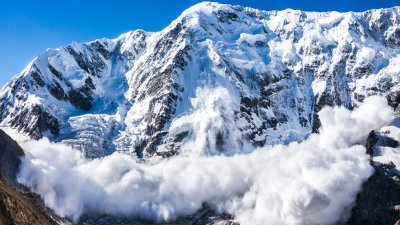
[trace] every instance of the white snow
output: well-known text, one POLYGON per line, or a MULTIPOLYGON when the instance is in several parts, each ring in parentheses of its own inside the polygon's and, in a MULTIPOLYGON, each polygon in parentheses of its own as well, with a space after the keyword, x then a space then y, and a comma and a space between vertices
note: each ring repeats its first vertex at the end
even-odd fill
MULTIPOLYGON (((391 119, 389 108, 377 97, 367 100, 370 95, 384 95, 398 90, 400 69, 400 48, 390 42, 399 26, 399 8, 388 10, 374 10, 362 13, 308 12, 289 10, 270 12, 209 2, 204 2, 191 7, 161 32, 149 33, 139 30, 126 33, 114 39, 101 39, 84 44, 74 43, 70 45, 85 61, 101 60, 98 74, 88 74, 65 48, 51 49, 37 57, 19 74, 9 81, 0 92, 5 118, 1 118, 3 126, 10 126, 10 122, 23 109, 39 105, 60 121, 60 135, 36 142, 27 140, 20 141, 27 153, 20 179, 43 197, 47 205, 60 214, 77 218, 85 210, 122 215, 135 215, 166 220, 196 212, 205 201, 233 214, 241 224, 312 224, 328 224, 338 221, 344 209, 352 204, 362 182, 370 175, 371 171, 364 148, 355 144, 363 143, 369 131, 383 125, 391 119), (167 133, 156 151, 168 151, 168 142, 183 132, 188 132, 188 136, 180 142, 179 156, 166 160, 160 158, 142 159, 145 163, 138 163, 136 147, 153 137, 146 134, 147 127, 152 126, 168 107, 172 107, 170 118, 159 132, 167 133), (57 81, 66 93, 72 88, 81 88, 88 76, 94 84, 93 107, 88 111, 79 110, 68 101, 58 100, 49 92, 47 86, 57 81), (353 113, 343 108, 325 109, 319 113, 323 128, 320 135, 311 134, 316 103, 323 94, 335 98, 333 104, 338 103, 357 108, 353 113), (386 17, 390 20, 386 31, 370 33, 364 25, 371 29, 386 17), (32 74, 38 68, 45 85, 39 87, 32 74), (242 111, 244 96, 251 101, 248 114, 242 111), (55 77, 48 68, 49 63, 63 75, 62 79, 55 77), (110 55, 110 59, 91 46, 100 44, 110 55), (170 93, 178 99, 169 105, 162 103, 170 93), (63 143, 80 150, 87 156, 100 158, 89 160, 63 143), (266 146, 257 150, 248 141, 256 141, 266 146), (355 98, 355 94, 362 96, 361 100, 355 98), (151 83, 160 76, 155 85, 151 83)), ((383 163, 394 162, 399 169, 399 149, 384 147, 373 160, 383 163)), ((386 128, 396 141, 400 132, 397 126, 392 125, 386 128)))
MULTIPOLYGON (((373 160, 375 163, 388 164, 392 163, 397 167, 395 168, 400 174, 400 146, 394 146, 390 147, 388 146, 384 143, 379 143, 376 145, 384 145, 379 147, 375 147, 374 151, 373 160)), ((383 127, 377 131, 379 135, 384 137, 385 138, 389 138, 394 141, 400 142, 400 122, 398 118, 395 120, 388 126, 383 127)))
POLYGON ((150 139, 149 135, 145 135, 146 127, 153 125, 151 119, 162 115, 165 108, 161 99, 169 94, 175 94, 178 100, 171 104, 175 111, 160 132, 171 132, 162 140, 171 139, 181 131, 174 126, 184 129, 194 126, 187 121, 179 126, 173 123, 190 117, 194 109, 190 99, 194 98, 198 89, 223 87, 229 90, 226 98, 238 103, 243 96, 257 102, 257 108, 247 114, 241 113, 240 102, 232 109, 231 120, 244 136, 251 135, 258 141, 273 145, 305 140, 311 133, 315 108, 315 97, 324 93, 336 97, 342 105, 355 106, 361 103, 353 94, 365 97, 372 95, 385 95, 398 89, 400 69, 400 48, 386 44, 388 35, 399 27, 397 10, 370 11, 362 13, 347 13, 329 12, 321 13, 290 10, 272 12, 208 2, 204 2, 191 7, 161 32, 147 33, 141 30, 132 31, 113 39, 101 39, 84 44, 74 43, 69 46, 86 60, 101 59, 105 66, 97 75, 90 75, 79 66, 77 60, 64 48, 51 49, 36 58, 1 90, 0 95, 4 101, 4 111, 9 112, 1 123, 6 126, 25 107, 38 104, 59 120, 61 125, 60 135, 56 137, 49 136, 52 140, 71 143, 84 141, 90 146, 102 146, 103 149, 80 149, 99 152, 99 157, 116 151, 134 154, 136 145, 150 139), (73 87, 80 88, 90 76, 96 88, 93 92, 93 108, 89 111, 79 110, 66 101, 55 99, 48 90, 47 85, 57 81, 66 93, 73 87), (356 26, 359 20, 372 26, 383 17, 390 18, 387 34, 369 35, 362 26, 356 26), (41 71, 45 86, 40 88, 35 84, 32 73, 36 66, 41 71), (149 93, 151 80, 163 73, 163 79, 156 91, 149 93), (92 44, 98 44, 111 53, 110 59, 105 59, 101 52, 92 49, 92 44), (61 72, 66 82, 52 75, 48 68, 48 63, 61 72), (177 66, 178 61, 186 62, 182 68, 177 66), (275 127, 265 121, 278 121, 275 127), (178 85, 180 90, 174 90, 171 85, 178 85), (151 112, 149 106, 150 102, 155 102, 151 112), (18 87, 14 94, 13 86, 18 87), (25 80, 29 86, 22 85, 25 80), (86 127, 88 120, 91 128, 86 127))
MULTIPOLYGON (((201 113, 209 113, 208 122, 213 122, 214 129, 202 129, 194 130, 194 134, 187 146, 193 148, 192 153, 186 156, 179 156, 164 160, 152 165, 139 163, 133 158, 127 155, 116 153, 106 157, 92 160, 85 159, 79 152, 61 144, 54 144, 45 139, 38 141, 32 141, 15 137, 27 153, 18 180, 29 187, 43 198, 46 205, 54 210, 59 216, 70 216, 76 219, 87 210, 94 212, 121 215, 139 216, 160 221, 171 220, 181 215, 189 215, 201 208, 204 202, 235 215, 235 219, 243 225, 280 224, 296 225, 305 224, 333 224, 341 218, 345 209, 353 203, 363 181, 373 173, 364 147, 356 144, 366 139, 367 131, 387 124, 393 117, 393 111, 383 98, 373 97, 365 100, 365 103, 353 112, 343 108, 324 108, 320 115, 322 126, 321 134, 314 134, 302 143, 292 143, 286 146, 264 147, 251 153, 232 156, 198 156, 198 152, 207 141, 203 137, 209 137, 208 141, 215 142, 215 135, 209 135, 208 132, 219 132, 220 128, 229 124, 219 123, 215 119, 224 115, 213 115, 218 112, 222 113, 235 102, 222 102, 220 98, 226 94, 227 90, 217 88, 217 92, 207 90, 197 91, 198 95, 192 102, 195 109, 192 115, 192 120, 202 120, 201 113)), ((238 138, 235 133, 230 133, 232 140, 238 138)))

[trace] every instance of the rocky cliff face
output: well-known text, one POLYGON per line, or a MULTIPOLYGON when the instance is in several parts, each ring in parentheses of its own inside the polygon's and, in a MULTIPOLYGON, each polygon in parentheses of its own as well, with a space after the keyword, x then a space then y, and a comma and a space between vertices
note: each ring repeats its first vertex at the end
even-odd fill
MULTIPOLYGON (((182 153, 182 145, 194 135, 196 129, 217 129, 216 137, 204 139, 204 154, 222 153, 227 154, 245 149, 247 145, 258 146, 304 140, 310 133, 318 131, 320 125, 317 113, 324 106, 342 105, 352 110, 369 95, 381 95, 386 97, 393 108, 397 109, 400 102, 399 76, 400 72, 400 7, 356 13, 339 13, 335 12, 315 13, 291 10, 279 11, 264 11, 248 8, 205 2, 191 7, 161 32, 151 33, 139 30, 126 33, 115 39, 101 39, 84 44, 74 43, 67 46, 49 50, 35 58, 22 72, 11 79, 0 92, 0 125, 14 127, 36 139, 44 137, 73 146, 92 158, 104 156, 116 151, 127 153, 141 158, 168 157, 182 153), (200 108, 210 109, 216 115, 203 115, 206 121, 201 128, 189 115, 200 108), (243 141, 232 146, 230 138, 233 132, 243 141), (216 99, 192 100, 201 97, 204 91, 216 99), (227 92, 219 96, 221 86, 227 92), (221 122, 230 126, 213 126, 221 122)), ((15 176, 23 151, 12 141, 0 132, 0 217, 5 224, 24 224, 30 221, 34 224, 52 224, 53 222, 32 195, 23 193, 16 188, 15 176), (4 150, 3 146, 10 146, 14 151, 4 150)), ((398 176, 390 163, 376 164, 377 172, 366 184, 357 201, 350 224, 361 224, 386 215, 388 223, 394 222, 398 215, 398 199, 389 197, 398 191, 398 176), (370 195, 383 189, 382 195, 370 195)), ((233 224, 232 217, 206 207, 192 216, 180 218, 170 224, 233 224)), ((398 139, 372 131, 366 147, 373 158, 380 158, 374 146, 398 148, 398 139)), ((110 216, 86 215, 80 219, 80 224, 145 224, 149 222, 130 218, 117 218, 110 216)))
MULTIPOLYGON (((240 225, 234 221, 234 217, 226 213, 219 213, 214 209, 206 205, 204 205, 203 209, 199 210, 198 212, 193 215, 182 217, 180 217, 173 221, 168 222, 164 222, 161 224, 170 225, 185 225, 189 224, 194 225, 240 225)), ((99 216, 87 215, 80 218, 78 225, 118 225, 122 224, 127 225, 153 225, 160 224, 155 222, 136 218, 122 218, 105 215, 99 216)))
POLYGON ((20 158, 24 156, 24 153, 20 146, 4 132, 5 131, 0 130, 0 174, 2 178, 13 185, 18 186, 16 179, 16 174, 18 173, 21 160, 20 158))
POLYGON ((400 177, 398 171, 396 171, 393 165, 388 164, 386 165, 375 165, 375 172, 363 186, 363 190, 359 193, 355 207, 353 208, 351 217, 347 223, 347 225, 378 224, 396 224, 398 220, 400 224, 400 199, 398 196, 400 189, 400 177))
MULTIPOLYGON (((215 89, 220 86, 227 88, 235 101, 233 122, 245 141, 255 146, 300 141, 319 128, 319 122, 316 112, 326 105, 343 105, 349 108, 356 107, 366 97, 372 95, 385 95, 395 109, 400 101, 400 94, 398 86, 400 70, 400 27, 399 8, 373 10, 361 13, 339 13, 335 12, 315 13, 291 10, 279 11, 264 11, 248 8, 204 2, 190 8, 163 30, 154 34, 138 30, 122 35, 116 39, 102 39, 82 44, 74 43, 65 47, 49 50, 36 58, 20 73, 7 83, 0 93, 0 118, 4 126, 13 126, 37 139, 46 136, 56 141, 67 143, 82 151, 89 157, 97 157, 120 151, 143 157, 158 155, 164 157, 179 153, 181 143, 192 135, 193 125, 187 124, 176 129, 173 122, 192 111, 191 98, 196 97, 197 88, 215 89)), ((218 148, 224 151, 229 130, 221 129, 218 148)))
POLYGON ((38 197, 28 192, 20 185, 16 182, 16 176, 19 170, 20 162, 20 157, 24 157, 24 153, 17 143, 1 130, 0 131, 0 225, 11 225, 15 224, 28 225, 50 225, 57 224, 61 221, 60 219, 57 223, 54 216, 52 219, 51 213, 44 208, 38 197))
POLYGON ((376 130, 371 131, 366 142, 367 152, 371 158, 371 164, 375 168, 375 172, 364 184, 361 192, 358 194, 356 203, 351 216, 347 224, 349 225, 368 224, 400 224, 400 199, 398 196, 400 189, 400 183, 399 144, 400 138, 399 133, 400 129, 398 117, 389 126, 376 130))

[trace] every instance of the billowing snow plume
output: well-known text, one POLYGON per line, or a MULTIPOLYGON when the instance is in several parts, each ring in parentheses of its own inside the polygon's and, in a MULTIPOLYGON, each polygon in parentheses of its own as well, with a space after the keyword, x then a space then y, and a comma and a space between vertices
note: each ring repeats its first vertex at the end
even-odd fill
POLYGON ((76 219, 85 212, 93 212, 144 217, 159 220, 172 220, 178 216, 192 214, 201 208, 203 203, 207 202, 219 209, 233 214, 242 225, 273 224, 331 224, 341 219, 345 210, 353 203, 363 181, 371 175, 372 170, 363 146, 357 144, 364 142, 369 131, 386 124, 393 119, 393 112, 382 97, 370 97, 358 108, 351 112, 344 108, 325 108, 319 113, 322 124, 321 133, 312 135, 303 143, 293 143, 286 146, 262 147, 247 154, 225 155, 212 148, 218 148, 217 139, 223 133, 224 140, 229 141, 221 146, 231 153, 244 146, 234 128, 229 122, 234 115, 230 106, 236 102, 229 100, 229 92, 221 87, 213 90, 201 89, 197 91, 197 96, 192 102, 194 110, 190 115, 186 115, 175 121, 175 128, 187 126, 192 133, 190 143, 185 143, 185 148, 189 146, 193 149, 178 156, 153 164, 139 163, 132 157, 116 153, 100 159, 88 160, 79 153, 64 145, 51 143, 47 140, 20 142, 26 153, 18 180, 29 187, 43 198, 46 205, 54 210, 59 216, 68 216, 76 219))
POLYGON ((250 144, 245 142, 235 120, 235 109, 239 108, 240 104, 240 98, 234 93, 230 92, 225 88, 219 87, 214 89, 210 88, 199 88, 196 92, 196 98, 191 99, 191 104, 194 110, 189 115, 185 115, 173 121, 169 130, 171 134, 187 132, 190 138, 182 144, 181 153, 186 155, 197 156, 213 155, 218 154, 231 155, 237 153, 250 151, 251 147, 250 144))

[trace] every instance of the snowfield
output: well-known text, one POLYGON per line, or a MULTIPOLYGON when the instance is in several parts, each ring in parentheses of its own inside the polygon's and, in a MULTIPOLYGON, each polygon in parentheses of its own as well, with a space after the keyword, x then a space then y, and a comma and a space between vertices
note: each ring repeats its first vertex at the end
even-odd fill
MULTIPOLYGON (((230 98, 236 103, 227 116, 233 125, 220 130, 222 139, 232 129, 253 147, 302 141, 319 128, 318 111, 325 106, 341 105, 350 109, 358 106, 367 96, 378 95, 387 97, 391 106, 397 108, 400 92, 398 87, 400 68, 400 38, 399 7, 373 10, 360 13, 314 12, 305 12, 293 10, 275 11, 266 11, 208 2, 192 6, 162 31, 153 33, 138 30, 126 33, 115 39, 101 39, 82 44, 76 43, 55 49, 51 49, 35 58, 22 72, 14 77, 0 92, 0 119, 3 126, 12 126, 36 139, 46 136, 52 141, 65 143, 84 152, 86 157, 93 158, 105 156, 115 152, 122 152, 142 158, 166 157, 181 153, 181 144, 190 139, 193 129, 207 129, 181 124, 197 106, 190 102, 196 95, 196 90, 206 87, 210 89, 223 87, 229 91, 230 98)), ((222 141, 218 151, 233 151, 230 141, 222 141)))
POLYGON ((371 155, 372 161, 400 166, 399 142, 400 126, 394 115, 398 115, 400 99, 400 7, 355 13, 321 12, 304 12, 295 10, 265 11, 204 1, 186 10, 166 28, 159 32, 131 31, 115 39, 100 39, 86 43, 73 43, 67 46, 48 50, 34 59, 23 71, 12 78, 0 91, 0 126, 21 144, 26 153, 18 180, 41 196, 47 206, 54 210, 57 215, 77 220, 86 213, 146 218, 159 222, 168 221, 195 213, 206 203, 218 211, 230 213, 242 225, 286 224, 291 225, 333 224, 345 221, 363 183, 373 172, 364 144, 372 130, 381 139, 371 155))

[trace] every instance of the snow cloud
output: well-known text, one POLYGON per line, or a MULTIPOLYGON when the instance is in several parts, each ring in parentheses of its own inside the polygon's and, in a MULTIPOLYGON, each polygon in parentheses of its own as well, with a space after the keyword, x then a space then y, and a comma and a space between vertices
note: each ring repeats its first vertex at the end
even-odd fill
POLYGON ((159 221, 172 220, 178 216, 192 214, 201 208, 205 201, 218 209, 232 213, 241 225, 282 224, 294 225, 307 224, 331 224, 342 219, 345 209, 351 206, 362 184, 373 172, 362 144, 370 130, 383 126, 393 120, 393 112, 382 97, 370 97, 359 107, 352 112, 344 108, 325 108, 319 113, 322 124, 321 133, 312 135, 303 143, 293 143, 286 146, 267 146, 241 154, 220 154, 213 152, 218 134, 228 129, 230 133, 224 133, 225 138, 230 142, 229 148, 233 148, 231 152, 240 152, 241 148, 249 148, 240 140, 240 135, 228 124, 236 100, 229 102, 230 96, 227 90, 220 88, 214 90, 206 89, 198 89, 196 98, 192 100, 194 112, 175 121, 174 128, 190 126, 194 130, 190 140, 184 144, 185 152, 178 156, 152 164, 148 163, 138 163, 135 158, 118 153, 99 159, 87 160, 78 152, 66 146, 52 143, 46 139, 35 141, 19 141, 26 153, 19 176, 19 181, 41 196, 47 206, 55 210, 58 215, 71 217, 76 219, 85 212, 95 212, 126 216, 138 216, 159 221))

